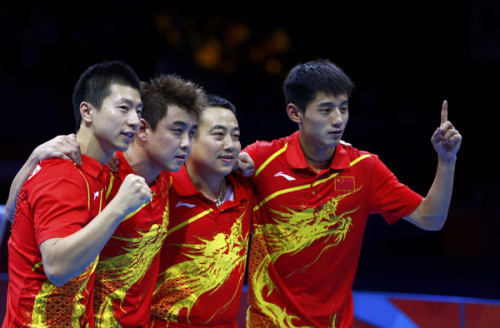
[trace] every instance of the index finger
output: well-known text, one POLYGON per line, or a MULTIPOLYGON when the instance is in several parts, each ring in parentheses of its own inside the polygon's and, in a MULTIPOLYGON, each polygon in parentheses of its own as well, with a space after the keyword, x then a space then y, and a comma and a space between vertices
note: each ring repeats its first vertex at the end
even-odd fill
POLYGON ((445 123, 448 119, 448 104, 446 100, 444 100, 443 103, 441 113, 441 124, 445 123))

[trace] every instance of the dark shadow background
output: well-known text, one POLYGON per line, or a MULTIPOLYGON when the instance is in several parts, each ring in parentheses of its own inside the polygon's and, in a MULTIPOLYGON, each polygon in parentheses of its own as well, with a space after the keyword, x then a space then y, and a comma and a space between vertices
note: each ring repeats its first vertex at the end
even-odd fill
MULTIPOLYGON (((224 95, 238 107, 243 146, 257 140, 267 140, 291 134, 297 128, 286 117, 281 85, 288 70, 297 63, 318 58, 328 58, 343 68, 356 84, 350 107, 350 120, 344 139, 358 148, 376 153, 403 182, 425 196, 434 176, 437 159, 429 138, 440 123, 440 110, 443 99, 449 100, 449 117, 464 137, 457 164, 455 188, 448 220, 443 230, 438 232, 424 232, 403 221, 390 227, 376 214, 368 222, 355 289, 422 293, 491 298, 500 298, 500 236, 499 175, 496 163, 497 123, 500 63, 500 1, 472 0, 468 1, 424 1, 387 5, 371 3, 330 1, 326 4, 305 3, 298 7, 284 6, 278 11, 261 4, 245 2, 222 10, 189 2, 174 8, 144 1, 134 3, 109 1, 83 6, 51 6, 46 4, 0 5, 0 100, 2 115, 0 166, 0 203, 5 203, 11 181, 34 147, 58 134, 67 134, 75 131, 71 100, 72 87, 82 71, 102 59, 120 59, 128 62, 143 80, 160 73, 176 73, 205 87, 207 91, 224 95)), ((6 272, 7 251, 4 243, 1 252, 1 271, 6 272)))

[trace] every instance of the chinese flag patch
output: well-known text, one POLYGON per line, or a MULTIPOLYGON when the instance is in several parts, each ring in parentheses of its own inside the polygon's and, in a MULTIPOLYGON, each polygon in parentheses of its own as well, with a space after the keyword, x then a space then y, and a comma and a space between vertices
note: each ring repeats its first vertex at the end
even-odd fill
POLYGON ((355 178, 350 176, 342 176, 335 178, 335 190, 338 191, 354 191, 355 189, 355 178))

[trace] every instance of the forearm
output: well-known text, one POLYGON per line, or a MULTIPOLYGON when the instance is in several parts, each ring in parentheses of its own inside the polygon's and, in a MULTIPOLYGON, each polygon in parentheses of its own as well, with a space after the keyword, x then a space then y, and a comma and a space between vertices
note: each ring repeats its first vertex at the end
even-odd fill
POLYGON ((425 230, 439 230, 443 227, 447 217, 452 195, 455 166, 457 157, 456 156, 461 144, 462 138, 460 134, 448 119, 448 104, 446 100, 443 103, 441 111, 441 121, 440 126, 436 129, 431 138, 431 142, 438 155, 438 164, 435 178, 431 187, 425 198, 413 213, 404 218, 425 230))
POLYGON ((84 272, 95 260, 118 226, 125 216, 123 210, 118 206, 114 206, 111 202, 107 207, 86 226, 72 235, 62 238, 56 238, 45 241, 40 247, 42 253, 44 268, 46 273, 49 278, 55 285, 60 286, 84 272))
POLYGON ((5 207, 5 214, 7 219, 12 222, 14 218, 18 195, 23 185, 28 178, 30 174, 35 168, 39 161, 35 153, 32 153, 29 158, 22 167, 13 180, 10 189, 7 201, 5 207))
POLYGON ((79 275, 92 264, 115 231, 118 226, 127 215, 132 215, 141 209, 152 197, 151 191, 144 178, 134 174, 129 174, 122 183, 118 192, 111 201, 102 211, 84 227, 77 232, 64 238, 57 238, 46 241, 40 245, 45 272, 51 281, 56 285, 61 286, 71 279, 79 275))
POLYGON ((417 208, 416 211, 409 216, 410 221, 411 221, 425 230, 439 230, 443 227, 447 217, 452 195, 456 158, 455 159, 447 161, 439 159, 438 162, 435 178, 426 196, 422 202, 417 208))

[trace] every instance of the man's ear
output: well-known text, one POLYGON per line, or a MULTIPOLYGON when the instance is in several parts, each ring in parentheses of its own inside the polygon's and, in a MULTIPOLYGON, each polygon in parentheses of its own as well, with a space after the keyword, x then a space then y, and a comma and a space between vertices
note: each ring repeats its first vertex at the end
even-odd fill
POLYGON ((141 118, 140 121, 140 125, 136 137, 140 139, 142 142, 146 142, 148 133, 152 132, 151 130, 151 126, 144 120, 146 119, 141 118))
POLYGON ((289 103, 286 108, 286 113, 287 111, 288 116, 294 123, 298 123, 298 124, 302 122, 302 116, 303 114, 295 104, 291 103, 289 103))
POLYGON ((89 124, 93 122, 92 121, 91 110, 93 110, 93 106, 89 103, 84 101, 80 105, 80 114, 82 118, 82 122, 83 121, 89 124))

